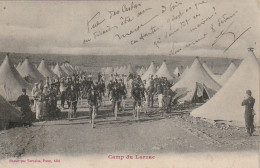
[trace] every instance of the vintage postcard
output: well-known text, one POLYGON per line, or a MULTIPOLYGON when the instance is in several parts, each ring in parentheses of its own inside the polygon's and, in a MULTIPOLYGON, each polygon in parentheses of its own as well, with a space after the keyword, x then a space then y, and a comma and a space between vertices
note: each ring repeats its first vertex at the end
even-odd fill
POLYGON ((93 168, 114 167, 142 168, 259 168, 260 113, 259 106, 259 72, 259 39, 260 35, 259 16, 259 0, 140 0, 132 1, 126 0, 84 1, 40 0, 38 1, 0 1, 0 167, 21 168, 50 168, 54 167, 93 168))

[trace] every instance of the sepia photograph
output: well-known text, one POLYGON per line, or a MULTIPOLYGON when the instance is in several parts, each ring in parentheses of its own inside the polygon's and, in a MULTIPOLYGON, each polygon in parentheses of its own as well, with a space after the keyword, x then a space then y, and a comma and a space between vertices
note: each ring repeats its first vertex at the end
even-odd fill
POLYGON ((259 104, 260 84, 260 52, 259 48, 260 30, 259 0, 105 0, 101 1, 95 0, 68 1, 64 0, 10 1, 2 0, 0 4, 0 168, 57 168, 101 168, 105 167, 150 168, 259 168, 260 112, 259 104))

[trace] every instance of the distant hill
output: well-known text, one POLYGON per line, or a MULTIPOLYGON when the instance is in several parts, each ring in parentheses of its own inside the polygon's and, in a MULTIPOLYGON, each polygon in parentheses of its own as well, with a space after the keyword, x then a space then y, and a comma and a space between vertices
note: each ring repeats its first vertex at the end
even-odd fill
MULTIPOLYGON (((99 71, 101 67, 105 67, 110 66, 114 67, 119 66, 126 65, 130 63, 134 69, 135 68, 143 66, 148 67, 153 60, 156 66, 160 66, 164 59, 165 61, 166 59, 168 67, 172 70, 174 70, 176 66, 184 68, 191 65, 195 57, 185 56, 164 56, 150 55, 140 56, 142 55, 134 56, 124 56, 112 55, 108 56, 98 55, 70 55, 48 54, 37 54, 15 53, 10 53, 10 57, 14 64, 19 64, 17 63, 23 61, 27 56, 33 64, 39 65, 41 59, 45 59, 45 62, 49 65, 54 65, 57 63, 61 64, 66 61, 70 62, 73 65, 77 65, 81 66, 86 70, 94 72, 99 71)), ((201 62, 206 61, 208 66, 211 68, 214 73, 218 74, 222 74, 226 69, 230 63, 231 59, 227 58, 207 57, 200 57, 201 62)), ((0 52, 0 62, 1 64, 6 54, 0 52)), ((233 59, 235 64, 238 66, 242 60, 239 59, 233 59)))

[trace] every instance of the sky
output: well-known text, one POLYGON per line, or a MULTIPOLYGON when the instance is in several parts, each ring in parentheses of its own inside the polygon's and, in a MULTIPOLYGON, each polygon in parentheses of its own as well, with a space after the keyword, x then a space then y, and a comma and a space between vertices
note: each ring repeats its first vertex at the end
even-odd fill
POLYGON ((259 41, 259 5, 257 0, 180 0, 170 1, 166 0, 160 1, 149 0, 145 1, 79 1, 75 2, 69 1, 39 1, 35 2, 27 1, 17 1, 13 2, 3 1, 0 2, 0 51, 5 52, 33 53, 87 55, 147 55, 196 56, 242 58, 248 54, 247 48, 254 47, 257 57, 259 57, 259 48, 257 48, 259 41), (125 18, 133 20, 121 25, 121 23, 125 18), (121 36, 136 29, 139 26, 138 30, 123 37, 121 36), (109 31, 97 37, 93 34, 101 34, 104 30, 109 31), (197 40, 202 38, 206 32, 206 37, 198 42, 194 43, 197 40), (212 45, 220 34, 220 38, 216 44, 212 45), (190 29, 200 25, 194 32, 190 29), (140 39, 140 35, 147 35, 144 39, 140 39), (94 24, 103 20, 102 24, 96 25, 94 24), (224 50, 234 42, 225 53, 224 50), (84 44, 82 41, 92 39, 84 44), (189 47, 185 47, 185 45, 192 43, 189 47), (131 44, 134 40, 139 42, 131 44), (146 11, 139 15, 138 12, 146 11), (226 30, 227 34, 221 35, 226 30), (183 16, 178 17, 181 12, 183 16), (144 25, 144 24, 151 19, 151 21, 144 25), (201 25, 203 19, 205 23, 201 25), (118 39, 119 35, 123 39, 118 39), (219 24, 220 20, 224 23, 219 24))

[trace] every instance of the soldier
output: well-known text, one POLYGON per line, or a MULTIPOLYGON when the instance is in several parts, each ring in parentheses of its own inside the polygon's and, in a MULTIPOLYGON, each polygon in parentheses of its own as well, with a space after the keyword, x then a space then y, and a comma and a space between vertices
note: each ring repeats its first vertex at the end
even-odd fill
POLYGON ((17 101, 16 102, 18 106, 18 107, 22 108, 19 110, 23 113, 22 115, 22 119, 23 125, 27 125, 31 126, 32 124, 33 119, 33 115, 30 107, 30 102, 29 97, 26 93, 26 89, 22 89, 22 95, 18 97, 17 101))
MULTIPOLYGON (((163 100, 164 108, 166 112, 166 113, 170 113, 171 111, 172 99, 174 95, 174 92, 170 89, 171 85, 169 84, 167 84, 166 87, 166 89, 164 89, 163 96, 163 100)), ((162 114, 163 116, 163 113, 162 114)))
POLYGON ((253 125, 254 119, 254 115, 255 115, 254 111, 253 107, 254 108, 255 99, 250 95, 252 95, 251 90, 247 90, 246 93, 246 99, 243 100, 242 105, 243 106, 245 106, 245 113, 244 115, 245 119, 245 123, 247 131, 250 136, 252 136, 254 131, 254 123, 253 125))
POLYGON ((134 116, 135 118, 137 113, 138 107, 140 110, 141 106, 141 102, 144 97, 145 97, 141 89, 139 84, 135 83, 132 89, 132 92, 131 93, 134 100, 133 106, 134 108, 134 116))
POLYGON ((55 84, 51 84, 49 95, 49 101, 48 99, 49 103, 48 101, 50 109, 50 110, 49 112, 51 117, 58 117, 57 111, 56 107, 57 109, 57 100, 56 91, 54 87, 55 87, 55 84))
POLYGON ((99 96, 97 89, 94 85, 91 85, 90 89, 88 91, 87 96, 89 107, 89 111, 90 123, 92 123, 92 115, 97 115, 95 114, 93 114, 93 109, 94 107, 97 114, 98 109, 98 102, 99 98, 98 94, 99 96))
POLYGON ((67 88, 64 81, 62 79, 60 86, 59 90, 60 88, 61 97, 61 106, 64 110, 64 106, 66 98, 66 92, 67 88))
POLYGON ((123 107, 121 107, 124 111, 125 107, 125 101, 127 93, 127 90, 125 85, 122 79, 120 79, 119 85, 119 89, 118 87, 120 94, 120 100, 121 104, 119 104, 123 107))
POLYGON ((157 86, 157 88, 156 92, 158 96, 158 101, 160 112, 162 110, 163 104, 163 87, 161 82, 159 82, 157 86))
POLYGON ((155 86, 153 78, 151 78, 150 83, 147 89, 148 95, 148 106, 153 108, 154 98, 155 90, 155 86))
POLYGON ((113 81, 111 79, 107 86, 108 96, 109 98, 111 96, 111 92, 113 87, 113 81))
POLYGON ((70 88, 67 92, 67 99, 69 103, 72 107, 71 107, 73 110, 74 116, 77 110, 78 93, 77 90, 76 91, 74 87, 72 84, 70 88))
POLYGON ((120 98, 120 92, 119 88, 117 84, 114 84, 114 85, 111 91, 111 99, 110 99, 112 102, 112 114, 114 114, 116 105, 117 103, 117 108, 119 109, 117 109, 119 112, 120 98))

